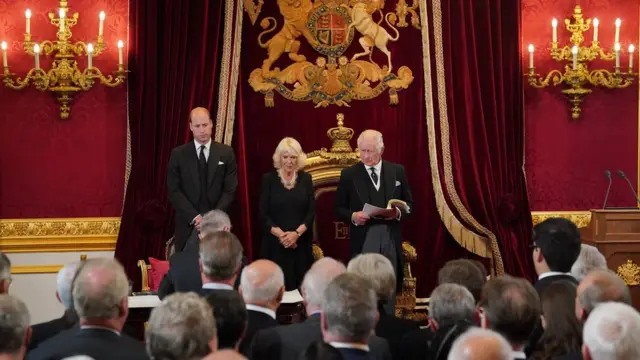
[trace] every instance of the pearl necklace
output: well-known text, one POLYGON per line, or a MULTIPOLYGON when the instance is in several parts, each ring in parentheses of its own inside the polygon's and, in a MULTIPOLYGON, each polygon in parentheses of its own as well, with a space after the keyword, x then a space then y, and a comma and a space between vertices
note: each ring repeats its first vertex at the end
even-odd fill
POLYGON ((278 175, 280 178, 283 185, 287 188, 293 188, 295 184, 297 177, 297 172, 294 171, 292 178, 289 180, 285 179, 285 177, 283 171, 279 170, 278 171, 278 175))

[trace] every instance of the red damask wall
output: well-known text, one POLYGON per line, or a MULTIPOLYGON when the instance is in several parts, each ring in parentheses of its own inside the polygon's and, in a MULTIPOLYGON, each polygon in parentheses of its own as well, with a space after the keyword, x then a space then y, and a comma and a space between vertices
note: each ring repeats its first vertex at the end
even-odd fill
MULTIPOLYGON (((581 119, 572 120, 569 112, 570 106, 558 88, 534 89, 525 84, 526 160, 526 170, 531 208, 536 211, 575 210, 585 210, 601 207, 608 181, 604 175, 605 169, 609 169, 615 174, 608 206, 635 206, 635 201, 626 183, 614 173, 619 169, 623 170, 636 188, 637 184, 639 115, 638 110, 638 87, 637 82, 627 89, 607 90, 596 88, 586 99, 582 106, 581 119)), ((628 67, 628 55, 626 50, 631 42, 636 45, 634 64, 637 73, 640 1, 634 0, 522 0, 523 63, 528 67, 528 55, 526 47, 531 43, 536 47, 535 64, 537 73, 545 74, 554 69, 561 69, 559 63, 551 59, 548 50, 552 37, 551 19, 558 18, 558 41, 562 44, 568 44, 570 34, 564 27, 563 19, 570 17, 576 4, 580 5, 586 18, 597 17, 600 21, 598 36, 601 46, 609 49, 613 47, 616 17, 623 20, 619 39, 622 45, 621 66, 628 67)), ((596 61, 589 69, 604 68, 611 70, 613 62, 596 61)), ((594 35, 591 29, 585 36, 589 46, 594 35)))
MULTIPOLYGON (((60 120, 58 102, 52 95, 30 88, 20 91, 11 90, 0 84, 0 218, 85 217, 120 216, 123 198, 126 150, 127 98, 125 85, 113 89, 98 85, 89 91, 76 96, 69 120, 60 120)), ((24 53, 21 47, 25 26, 24 12, 28 8, 32 10, 31 29, 34 41, 55 40, 56 28, 48 22, 47 12, 56 11, 60 3, 55 0, 0 1, 0 40, 9 43, 8 58, 11 71, 23 76, 34 64, 34 59, 24 53)), ((80 14, 78 24, 72 29, 74 41, 95 42, 98 34, 98 14, 103 9, 107 15, 104 27, 105 40, 109 47, 103 54, 94 59, 94 66, 109 74, 117 67, 117 39, 127 40, 128 0, 69 0, 71 11, 80 14)), ((41 67, 48 69, 52 61, 41 55, 41 67)), ((86 57, 79 64, 81 69, 86 68, 86 57)))

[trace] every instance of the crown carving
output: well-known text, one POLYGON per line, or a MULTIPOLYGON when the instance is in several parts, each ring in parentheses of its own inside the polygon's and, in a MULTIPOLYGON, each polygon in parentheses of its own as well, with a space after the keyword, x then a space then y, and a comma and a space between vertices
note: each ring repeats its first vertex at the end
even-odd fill
POLYGON ((332 128, 327 131, 327 136, 331 139, 332 143, 331 152, 338 153, 348 153, 352 152, 352 148, 350 142, 354 134, 354 130, 350 128, 344 126, 344 114, 338 112, 337 117, 337 127, 332 128))
POLYGON ((640 285, 640 267, 631 260, 627 260, 626 263, 619 266, 616 271, 617 275, 621 277, 627 286, 633 286, 640 285))

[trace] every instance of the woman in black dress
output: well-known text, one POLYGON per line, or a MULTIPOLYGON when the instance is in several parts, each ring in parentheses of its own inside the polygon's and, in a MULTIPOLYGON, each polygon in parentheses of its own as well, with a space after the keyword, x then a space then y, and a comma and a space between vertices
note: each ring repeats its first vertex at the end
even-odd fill
POLYGON ((260 198, 260 215, 263 226, 262 251, 262 257, 276 262, 283 270, 285 277, 285 286, 287 291, 299 288, 306 272, 313 263, 312 248, 312 229, 315 213, 315 199, 311 175, 301 170, 304 166, 306 157, 299 143, 295 139, 287 137, 281 140, 273 156, 274 169, 263 176, 260 198))

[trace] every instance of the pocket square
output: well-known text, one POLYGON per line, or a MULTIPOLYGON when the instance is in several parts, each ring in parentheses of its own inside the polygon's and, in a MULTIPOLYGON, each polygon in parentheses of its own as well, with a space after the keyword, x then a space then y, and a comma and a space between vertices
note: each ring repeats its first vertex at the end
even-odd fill
POLYGON ((224 165, 224 162, 220 161, 219 160, 218 165, 224 165))
POLYGON ((401 182, 397 181, 396 180, 395 185, 396 187, 401 185, 401 182))

